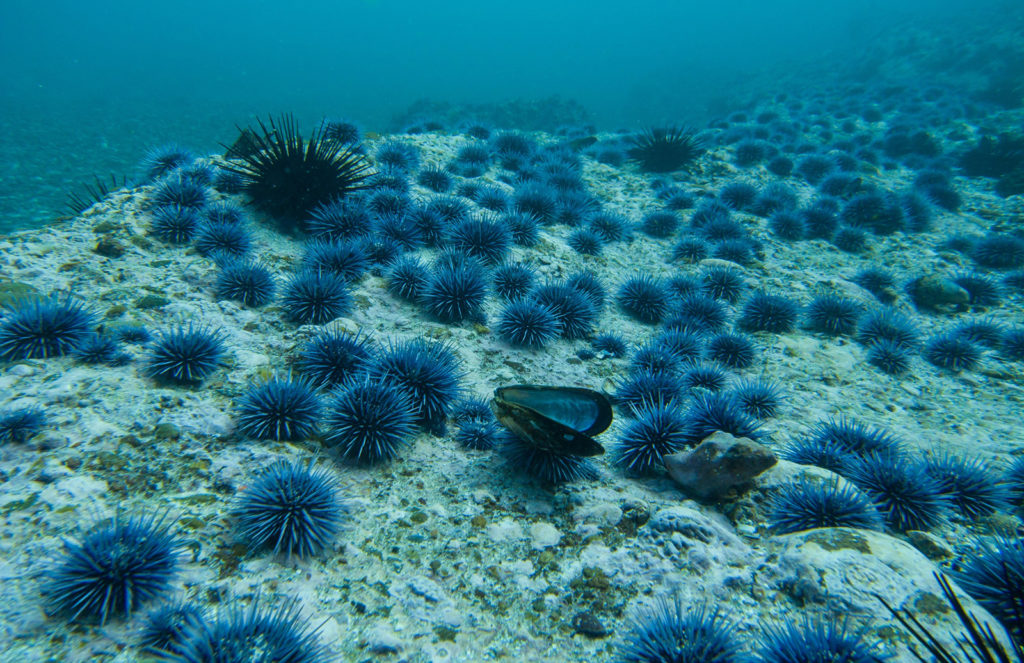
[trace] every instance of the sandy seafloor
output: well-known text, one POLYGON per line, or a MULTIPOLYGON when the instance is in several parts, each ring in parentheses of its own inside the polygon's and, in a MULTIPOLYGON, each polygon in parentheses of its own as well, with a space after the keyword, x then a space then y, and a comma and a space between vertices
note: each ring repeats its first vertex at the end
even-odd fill
MULTIPOLYGON (((232 434, 232 405, 247 387, 272 371, 287 371, 299 345, 319 329, 285 322, 277 305, 254 311, 212 297, 215 263, 187 248, 170 247, 149 236, 143 188, 119 191, 70 222, 0 238, 0 286, 11 291, 13 281, 41 294, 69 291, 115 321, 135 321, 154 331, 188 320, 223 329, 229 361, 196 389, 163 387, 143 375, 143 349, 128 345, 135 361, 125 366, 84 366, 69 358, 20 361, 0 366, 0 406, 39 405, 49 418, 46 430, 27 444, 0 448, 0 645, 5 661, 132 661, 145 659, 134 646, 142 616, 101 626, 69 625, 45 614, 38 576, 61 551, 61 537, 80 538, 95 521, 115 513, 169 510, 177 533, 191 542, 174 594, 211 609, 258 595, 271 606, 294 598, 338 660, 423 661, 528 660, 610 661, 634 608, 661 594, 678 593, 687 605, 716 605, 739 622, 738 636, 754 644, 763 625, 800 615, 847 614, 902 661, 914 660, 901 644, 906 638, 873 594, 909 609, 940 632, 960 629, 951 613, 936 606, 935 562, 914 548, 909 537, 842 529, 773 536, 763 516, 771 487, 800 473, 827 473, 782 462, 758 478, 754 490, 719 505, 689 501, 668 477, 640 479, 625 475, 602 456, 600 480, 547 488, 519 475, 494 452, 464 451, 451 438, 420 434, 397 460, 373 467, 354 466, 330 455, 316 440, 299 443, 254 442, 232 434), (234 493, 276 458, 313 459, 336 474, 354 513, 332 551, 301 562, 246 552, 228 516, 234 493), (588 612, 610 632, 606 638, 578 634, 573 618, 588 612), (116 259, 92 251, 102 236, 127 249, 116 259), (163 307, 139 309, 139 300, 150 293, 169 300, 163 307)), ((841 414, 892 430, 913 450, 976 454, 1000 468, 1024 447, 1020 431, 1024 365, 1003 361, 987 350, 978 370, 951 375, 916 358, 908 376, 893 378, 868 365, 858 343, 800 332, 754 335, 762 360, 744 375, 776 379, 787 394, 781 413, 763 425, 776 450, 826 416, 841 414)), ((743 270, 751 283, 806 303, 818 292, 837 291, 875 307, 874 298, 847 279, 862 268, 881 263, 901 277, 952 271, 965 258, 933 248, 952 233, 982 234, 996 217, 1020 217, 1022 198, 1001 199, 974 180, 956 179, 965 204, 956 214, 938 210, 932 233, 873 237, 871 251, 856 257, 819 240, 785 243, 767 233, 763 218, 736 213, 764 245, 764 257, 743 270)), ((568 384, 611 390, 629 359, 578 359, 588 342, 559 340, 540 352, 512 349, 481 324, 445 325, 388 294, 382 277, 368 275, 353 286, 356 311, 332 324, 370 334, 377 343, 423 336, 450 341, 461 359, 466 393, 487 398, 496 386, 513 383, 568 384)), ((635 231, 631 242, 608 244, 600 257, 580 257, 564 243, 571 228, 545 227, 535 248, 514 248, 513 259, 533 262, 544 281, 585 267, 595 271, 610 292, 638 268, 657 274, 698 273, 700 265, 666 266, 674 239, 655 240, 635 231)), ((584 158, 587 188, 613 210, 635 220, 659 207, 648 179, 630 166, 615 168, 584 158)), ((1020 526, 1014 514, 1003 514, 971 524, 955 519, 930 533, 926 550, 969 554, 977 536, 1020 526)), ((736 176, 757 185, 776 179, 763 169, 736 170, 720 150, 705 154, 692 174, 677 174, 689 189, 711 195, 736 176)), ((285 280, 301 258, 301 243, 256 222, 254 253, 285 280)), ((422 163, 445 163, 469 138, 427 134, 400 137, 422 148, 422 163)), ((657 331, 622 314, 612 302, 602 311, 598 331, 614 330, 638 345, 657 331)), ((992 313, 1002 323, 1024 322, 1024 303, 1018 294, 992 313)), ((891 190, 907 189, 914 173, 900 168, 871 176, 891 190)), ((950 317, 911 313, 926 336, 955 323, 950 317)), ((488 298, 488 318, 495 321, 500 303, 488 298)), ((789 179, 806 201, 812 188, 789 179)), ((599 439, 609 446, 620 423, 599 439)))

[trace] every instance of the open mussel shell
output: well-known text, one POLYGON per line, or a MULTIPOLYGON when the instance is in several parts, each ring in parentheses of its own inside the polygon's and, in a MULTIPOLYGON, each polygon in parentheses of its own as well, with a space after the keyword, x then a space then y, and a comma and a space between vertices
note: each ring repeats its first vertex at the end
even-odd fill
POLYGON ((604 393, 584 388, 528 385, 514 385, 495 389, 492 407, 498 420, 524 441, 549 452, 567 455, 588 456, 601 454, 605 450, 591 436, 600 434, 610 426, 613 416, 611 402, 604 393))

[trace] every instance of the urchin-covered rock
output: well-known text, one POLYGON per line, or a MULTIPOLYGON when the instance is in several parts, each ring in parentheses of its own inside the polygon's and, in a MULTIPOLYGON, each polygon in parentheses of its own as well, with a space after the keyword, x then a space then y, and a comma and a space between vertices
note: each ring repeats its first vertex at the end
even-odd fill
POLYGON ((707 438, 694 449, 664 456, 664 463, 671 477, 690 495, 700 500, 714 500, 722 498, 731 490, 748 483, 756 476, 774 465, 777 461, 775 455, 766 447, 747 438, 738 438, 720 431, 707 438))

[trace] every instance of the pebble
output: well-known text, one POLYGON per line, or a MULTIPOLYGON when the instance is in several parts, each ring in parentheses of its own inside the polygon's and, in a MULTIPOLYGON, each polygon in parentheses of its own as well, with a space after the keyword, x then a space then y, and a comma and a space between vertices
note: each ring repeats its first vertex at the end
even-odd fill
POLYGON ((540 550, 557 545, 561 538, 559 530, 549 523, 543 522, 539 522, 530 525, 530 535, 533 549, 540 550))

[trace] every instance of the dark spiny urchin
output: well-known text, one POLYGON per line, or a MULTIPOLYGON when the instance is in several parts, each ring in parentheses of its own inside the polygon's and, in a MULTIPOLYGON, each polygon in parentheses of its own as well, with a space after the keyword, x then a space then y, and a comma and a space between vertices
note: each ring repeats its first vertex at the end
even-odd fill
POLYGON ((533 140, 523 133, 516 131, 502 131, 493 135, 490 140, 490 147, 500 158, 505 159, 514 157, 521 159, 528 157, 532 154, 536 146, 533 140))
POLYGON ((701 278, 695 275, 682 273, 675 273, 668 276, 667 286, 669 290, 670 296, 674 301, 684 297, 702 292, 703 284, 701 278))
POLYGON ((326 648, 318 642, 317 631, 301 619, 298 603, 289 603, 275 609, 263 607, 257 596, 247 608, 237 603, 231 604, 214 619, 206 620, 196 629, 190 629, 181 645, 170 660, 176 663, 252 663, 259 661, 290 663, 326 663, 329 659, 326 648))
POLYGON ((651 343, 665 349, 681 361, 698 361, 704 354, 704 339, 701 334, 691 330, 679 329, 666 329, 654 338, 651 343))
POLYGON ((987 348, 992 349, 998 348, 1006 330, 1003 325, 990 316, 980 318, 968 318, 954 326, 950 333, 987 348))
POLYGON ((516 212, 529 215, 537 219, 540 224, 553 224, 558 207, 557 195, 554 189, 540 183, 534 182, 522 185, 516 189, 514 196, 514 208, 516 212))
POLYGON ((276 283, 268 268, 258 263, 247 261, 229 261, 223 265, 218 273, 215 285, 215 294, 218 299, 237 301, 248 307, 256 308, 264 306, 273 299, 276 289, 276 283))
POLYGON ((197 385, 220 365, 224 354, 224 336, 221 331, 189 323, 188 326, 180 325, 174 328, 160 332, 150 344, 145 373, 159 382, 182 385, 197 385))
POLYGON ((1024 361, 1024 327, 1014 327, 1006 331, 1000 340, 999 353, 1002 358, 1011 361, 1024 361))
POLYGON ((686 610, 678 596, 671 600, 661 595, 652 604, 637 609, 632 616, 628 633, 617 647, 617 660, 621 663, 742 663, 746 660, 741 641, 737 636, 735 626, 726 620, 717 609, 709 611, 704 606, 691 610, 686 610))
POLYGON ((730 368, 739 369, 749 368, 755 361, 757 353, 751 340, 746 336, 735 333, 723 333, 715 336, 708 340, 706 348, 706 354, 707 358, 730 368))
POLYGON ((241 155, 237 150, 230 150, 225 154, 233 160, 227 168, 242 177, 244 190, 254 206, 273 218, 284 230, 297 231, 316 207, 363 188, 365 179, 370 173, 366 158, 356 147, 327 139, 317 130, 313 131, 308 141, 303 140, 293 115, 281 115, 276 121, 271 117, 266 124, 258 120, 258 128, 244 130, 252 149, 241 155))
POLYGON ((901 347, 911 350, 919 344, 919 336, 917 328, 909 318, 894 309, 887 308, 868 313, 863 316, 857 326, 857 341, 866 346, 871 346, 881 341, 889 341, 901 347))
POLYGON ((735 145, 735 151, 734 160, 736 164, 741 167, 750 167, 759 163, 769 156, 768 146, 763 140, 746 139, 739 142, 735 145))
POLYGON ((544 483, 555 484, 597 479, 599 474, 595 466, 588 458, 572 455, 559 454, 539 447, 532 442, 525 441, 506 430, 500 437, 498 449, 505 459, 510 470, 527 475, 544 483))
POLYGON ((483 318, 482 307, 487 291, 487 283, 485 270, 475 261, 465 261, 460 264, 448 265, 440 264, 434 266, 422 291, 420 300, 425 309, 439 320, 446 323, 457 323, 466 320, 483 318))
POLYGON ((1008 506, 1010 502, 1010 494, 998 475, 978 457, 966 458, 943 453, 935 457, 929 458, 926 464, 927 473, 939 482, 942 493, 950 498, 953 505, 961 514, 973 520, 988 516, 1008 506))
POLYGON ((923 463, 895 453, 873 453, 869 455, 850 457, 842 469, 842 474, 868 494, 877 507, 885 516, 887 526, 898 532, 909 530, 927 530, 943 522, 950 505, 948 497, 943 494, 941 484, 929 475, 923 463))
POLYGON ((537 288, 530 297, 536 301, 552 309, 561 326, 561 334, 563 338, 572 339, 584 338, 590 334, 598 317, 598 312, 591 299, 581 291, 563 284, 547 284, 537 288))
POLYGON ((784 210, 773 213, 769 219, 769 227, 774 235, 784 240, 791 241, 796 241, 804 238, 806 231, 805 223, 803 217, 795 211, 784 210))
POLYGON ((176 144, 169 144, 150 148, 146 153, 141 164, 147 181, 155 181, 169 174, 177 169, 191 164, 196 158, 196 154, 188 149, 176 144))
POLYGON ((186 176, 180 171, 175 171, 158 183, 147 200, 153 209, 175 206, 192 209, 197 211, 203 208, 207 203, 208 190, 203 184, 186 176))
POLYGON ((96 322, 95 314, 82 303, 69 298, 56 296, 44 297, 35 296, 6 303, 0 322, 0 361, 10 361, 33 358, 46 358, 67 355, 86 339, 96 322))
POLYGON ((727 395, 733 398, 746 413, 755 418, 761 420, 775 416, 782 402, 782 397, 776 383, 763 380, 743 380, 736 383, 728 390, 727 395))
POLYGON ((941 334, 931 338, 926 344, 922 354, 927 361, 937 367, 954 372, 967 371, 973 370, 981 359, 982 353, 978 347, 965 338, 950 334, 941 334))
POLYGON ((616 299, 619 306, 623 311, 638 321, 650 324, 656 324, 662 321, 669 309, 670 298, 662 281, 646 273, 638 273, 624 282, 619 288, 616 299))
POLYGON ((718 392, 724 388, 730 377, 728 372, 721 366, 715 363, 701 362, 690 365, 681 376, 682 383, 689 390, 700 390, 708 392, 718 392))
POLYGON ((810 239, 818 238, 828 240, 836 233, 839 226, 839 221, 835 209, 819 200, 814 206, 798 211, 803 225, 805 238, 810 239))
POLYGON ((507 256, 512 244, 512 235, 507 226, 499 221, 475 217, 471 217, 457 223, 448 232, 448 245, 452 248, 463 252, 479 259, 485 264, 491 266, 499 264, 507 256))
POLYGON ((423 246, 424 242, 416 225, 407 215, 390 214, 377 217, 375 227, 375 235, 377 239, 393 241, 406 251, 414 250, 423 246))
POLYGON ((742 224, 734 218, 713 218, 697 228, 696 232, 711 242, 720 242, 727 240, 744 239, 748 237, 748 233, 742 224))
POLYGON ((717 201, 711 200, 703 203, 692 213, 690 220, 690 224, 694 230, 698 231, 705 226, 714 222, 731 221, 731 209, 717 201))
POLYGON ((512 346, 539 349, 561 334, 561 324, 551 308, 531 300, 519 299, 507 303, 500 313, 496 328, 498 336, 512 346))
POLYGON ((322 325, 348 313, 352 310, 353 302, 346 280, 335 272, 322 271, 303 271, 294 276, 285 287, 281 302, 287 320, 300 324, 313 324, 322 325))
POLYGON ((434 166, 423 168, 417 175, 417 183, 437 193, 447 193, 452 187, 454 182, 452 174, 446 168, 434 166))
POLYGON ((236 405, 237 430, 244 436, 260 440, 295 441, 310 437, 315 431, 321 407, 320 400, 310 382, 303 378, 281 377, 275 376, 249 388, 236 405))
POLYGON ((318 239, 307 244, 303 257, 302 266, 303 271, 312 272, 329 272, 335 274, 349 283, 357 282, 363 275, 369 266, 369 259, 362 243, 357 240, 326 240, 318 239))
POLYGON ((868 496, 849 483, 833 479, 827 482, 802 480, 782 485, 772 499, 768 519, 775 533, 785 534, 823 527, 848 527, 873 530, 882 530, 884 526, 883 518, 868 496))
POLYGON ((180 564, 180 555, 183 544, 171 533, 162 515, 124 517, 119 512, 113 520, 100 523, 79 542, 64 540, 64 555, 47 569, 43 590, 50 611, 74 621, 81 619, 104 624, 110 618, 129 617, 140 608, 167 593, 180 564))
POLYGON ((454 423, 460 425, 472 421, 494 421, 495 417, 490 404, 491 399, 470 395, 461 399, 453 405, 450 415, 450 420, 454 423))
POLYGON ((865 193, 854 197, 841 209, 840 217, 845 225, 856 228, 865 228, 878 235, 888 235, 903 229, 904 223, 903 213, 898 201, 889 196, 884 196, 878 193, 865 193))
POLYGON ((124 352, 116 339, 105 334, 91 333, 84 337, 73 352, 72 356, 81 363, 92 365, 106 364, 114 366, 126 364, 131 360, 131 356, 124 352))
POLYGON ((506 263, 494 269, 491 276, 495 294, 499 297, 507 301, 525 296, 533 287, 537 272, 529 265, 524 263, 506 263))
POLYGON ((355 122, 348 120, 336 118, 325 118, 322 122, 322 132, 325 139, 347 144, 358 144, 361 140, 361 131, 355 122))
POLYGON ((720 260, 726 260, 744 266, 750 265, 754 259, 757 248, 749 239, 741 239, 740 238, 723 240, 714 245, 712 252, 713 257, 720 260))
POLYGON ((686 442, 693 447, 700 444, 703 440, 717 432, 721 431, 739 438, 748 438, 756 441, 761 438, 760 423, 748 415, 732 397, 723 393, 697 393, 686 415, 687 427, 685 435, 686 442))
POLYGON ((466 449, 485 451, 495 448, 499 444, 500 438, 500 429, 496 422, 491 420, 474 420, 461 423, 455 435, 455 441, 462 447, 466 449))
POLYGON ((592 230, 596 232, 605 242, 613 242, 622 241, 626 239, 629 233, 629 223, 625 217, 621 215, 609 212, 597 212, 590 217, 589 224, 592 230))
POLYGON ((395 384, 365 377, 348 380, 333 391, 325 404, 322 422, 323 438, 326 445, 337 449, 343 457, 362 463, 375 463, 395 458, 404 446, 410 443, 415 431, 416 411, 405 392, 395 384))
POLYGON ((666 322, 665 327, 669 329, 682 329, 687 328, 704 332, 714 332, 724 328, 727 318, 727 309, 724 303, 702 294, 694 294, 683 297, 678 304, 675 317, 666 322))
POLYGON ((196 210, 190 208, 177 206, 168 206, 155 209, 152 213, 152 218, 150 226, 150 233, 165 242, 179 245, 188 243, 193 239, 200 223, 200 218, 196 210))
POLYGON ((805 326, 809 329, 830 336, 851 335, 855 330, 862 311, 861 306, 854 300, 838 295, 822 295, 815 298, 804 310, 805 326))
POLYGON ((370 212, 361 198, 353 196, 345 199, 335 200, 318 205, 311 210, 309 218, 304 223, 305 230, 313 239, 336 240, 353 239, 369 235, 372 229, 373 220, 370 212))
POLYGON ((647 343, 640 347, 632 356, 629 368, 630 372, 661 372, 678 373, 682 364, 682 360, 667 349, 654 343, 647 343))
POLYGON ((410 172, 414 171, 418 168, 420 158, 419 149, 413 144, 391 139, 381 144, 375 152, 375 159, 378 164, 386 169, 410 172))
POLYGON ((631 146, 628 152, 630 159, 636 163, 643 172, 665 173, 688 168, 704 151, 703 142, 694 131, 684 127, 650 128, 629 138, 631 146))
POLYGON ((480 189, 473 198, 477 205, 492 212, 499 213, 507 213, 511 206, 511 201, 509 196, 504 189, 494 186, 485 186, 480 189))
POLYGON ((673 211, 654 211, 645 215, 642 219, 640 225, 640 229, 646 234, 651 237, 658 238, 666 238, 672 235, 678 228, 680 221, 678 216, 673 211))
POLYGON ((664 466, 662 460, 664 455, 677 452, 685 448, 686 419, 683 412, 675 403, 644 403, 635 413, 636 418, 628 421, 612 451, 612 463, 637 474, 648 474, 664 466))
POLYGON ((232 510, 232 515, 237 522, 240 533, 252 550, 272 550, 273 554, 283 554, 289 557, 310 557, 331 546, 340 529, 346 509, 340 498, 336 479, 327 470, 308 464, 287 462, 282 460, 272 464, 242 492, 232 510))
POLYGON ((418 301, 429 277, 429 272, 426 266, 416 256, 408 255, 400 258, 392 265, 387 274, 387 288, 390 293, 404 300, 412 302, 418 301))
POLYGON ((849 461, 850 454, 836 445, 832 444, 821 446, 813 438, 802 437, 790 441, 784 445, 778 454, 779 458, 801 465, 811 465, 826 469, 836 473, 841 473, 849 461))
POLYGON ((596 336, 592 339, 591 346, 595 352, 604 353, 613 358, 620 358, 624 357, 627 351, 627 346, 624 340, 620 337, 614 334, 601 334, 596 336))
POLYGON ((211 185, 219 192, 226 194, 239 194, 243 192, 244 186, 243 180, 237 173, 226 170, 218 165, 211 185))
POLYGON ((860 663, 885 663, 891 658, 876 646, 865 641, 865 630, 849 631, 846 622, 832 619, 824 622, 805 618, 802 625, 790 621, 776 627, 765 627, 761 645, 751 663, 821 663, 825 662, 860 663))
POLYGON ((911 361, 911 351, 905 346, 892 340, 885 339, 873 343, 868 350, 867 361, 886 374, 897 376, 904 374, 909 369, 911 361))
POLYGON ((737 301, 743 293, 746 287, 745 279, 739 270, 725 265, 714 265, 703 270, 701 274, 703 291, 712 297, 733 303, 737 301))
POLYGON ((766 167, 770 172, 779 177, 787 177, 793 172, 794 166, 794 162, 789 157, 779 155, 768 161, 766 167))
POLYGON ((862 457, 873 454, 895 456, 900 453, 902 445, 899 439, 884 428, 868 426, 848 417, 841 416, 837 418, 828 418, 815 424, 810 431, 810 439, 820 447, 833 447, 844 453, 862 457))
POLYGON ((531 214, 520 212, 507 214, 502 217, 502 221, 507 225, 512 235, 514 243, 519 246, 530 247, 535 245, 539 238, 539 220, 531 214))
POLYGON ((600 203, 590 195, 582 192, 569 192, 562 194, 558 197, 556 211, 551 223, 563 224, 572 227, 578 227, 588 222, 592 213, 599 209, 600 203))
POLYGON ((589 229, 583 228, 574 231, 567 237, 567 244, 576 252, 582 255, 595 256, 600 255, 603 247, 603 241, 597 233, 589 229))
POLYGON ((373 351, 368 338, 357 333, 353 334, 345 330, 328 328, 321 331, 303 346, 297 361, 298 370, 315 385, 321 388, 331 388, 339 385, 362 369, 371 356, 373 351))
POLYGON ((895 279, 892 274, 879 268, 867 268, 854 275, 851 280, 859 285, 884 303, 890 303, 894 300, 893 289, 895 285, 895 279))
POLYGON ((146 617, 142 626, 138 644, 144 652, 156 656, 177 653, 187 634, 199 628, 203 622, 204 616, 202 609, 195 605, 181 602, 167 604, 149 613, 146 617))
POLYGON ((23 444, 40 432, 46 424, 46 418, 42 408, 35 406, 30 406, 0 410, 0 445, 11 443, 23 444))
POLYGON ((195 238, 195 248, 200 255, 211 257, 215 256, 237 258, 243 257, 250 251, 252 244, 251 236, 244 225, 219 222, 208 222, 200 225, 195 238))
MULTIPOLYGON (((786 185, 776 181, 764 187, 759 193, 751 209, 752 213, 767 218, 777 211, 797 209, 798 197, 793 189, 786 185)), ((806 217, 805 224, 809 226, 806 217)))
POLYGON ((1024 238, 1013 235, 993 233, 975 243, 971 256, 975 263, 982 267, 1001 270, 1018 269, 1024 267, 1024 238))
POLYGON ((1000 283, 990 276, 979 272, 961 271, 951 275, 950 280, 966 290, 969 296, 968 302, 971 306, 984 307, 1000 306, 1002 299, 1002 291, 1000 283))
POLYGON ((680 403, 685 400, 687 387, 678 376, 670 373, 659 373, 644 371, 631 372, 625 379, 618 382, 614 396, 617 403, 627 408, 633 414, 649 403, 663 403, 667 404, 680 403))
POLYGON ((825 155, 817 154, 811 154, 802 158, 796 165, 795 172, 802 177, 809 183, 813 185, 817 184, 829 173, 835 169, 835 163, 825 155))
POLYGON ((686 236, 681 239, 673 248, 671 257, 673 261, 689 263, 697 263, 704 259, 709 255, 710 247, 708 243, 699 237, 691 236, 686 236))
POLYGON ((757 189, 752 185, 746 182, 736 181, 726 185, 719 191, 718 198, 721 202, 731 209, 738 211, 745 211, 751 206, 757 194, 757 189))
POLYGON ((740 328, 752 332, 761 331, 773 333, 784 333, 792 331, 796 324, 799 308, 795 302, 784 297, 763 292, 755 292, 745 303, 737 323, 740 328))
POLYGON ((869 248, 869 243, 867 233, 861 229, 846 227, 839 228, 832 240, 834 246, 844 252, 856 254, 862 253, 869 248))
POLYGON ((600 279, 593 271, 583 269, 569 274, 565 279, 565 285, 582 293, 591 301, 597 310, 600 310, 604 305, 607 294, 605 288, 600 279))
POLYGON ((404 394, 411 405, 418 422, 434 432, 443 431, 446 417, 461 394, 460 381, 462 377, 459 359, 452 347, 444 343, 431 342, 419 338, 391 344, 366 365, 366 374, 370 379, 394 385, 404 394))
POLYGON ((1024 635, 1024 541, 1018 538, 1005 538, 1000 536, 989 540, 978 542, 981 549, 964 558, 961 571, 955 574, 956 582, 983 607, 999 620, 1014 639, 1019 641, 1024 635))

